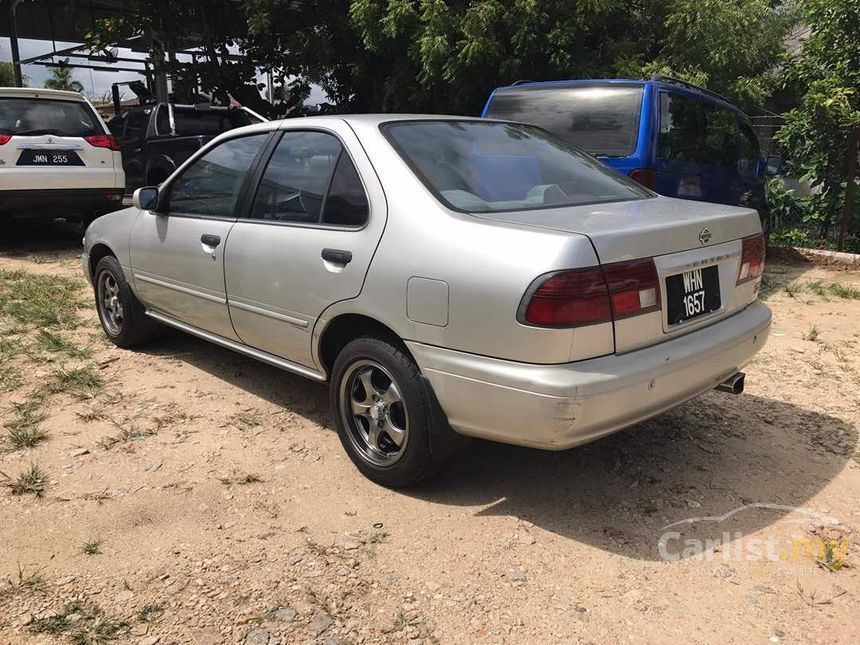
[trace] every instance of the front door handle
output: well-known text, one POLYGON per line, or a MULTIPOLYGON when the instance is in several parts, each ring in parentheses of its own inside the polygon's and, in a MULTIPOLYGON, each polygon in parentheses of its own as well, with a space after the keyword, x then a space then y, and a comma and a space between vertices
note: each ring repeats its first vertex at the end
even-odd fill
POLYGON ((217 247, 220 243, 221 239, 220 236, 211 234, 203 234, 200 239, 202 243, 207 246, 213 247, 217 247))
POLYGON ((328 248, 322 250, 321 256, 323 260, 339 264, 348 264, 352 259, 352 255, 351 251, 328 248))

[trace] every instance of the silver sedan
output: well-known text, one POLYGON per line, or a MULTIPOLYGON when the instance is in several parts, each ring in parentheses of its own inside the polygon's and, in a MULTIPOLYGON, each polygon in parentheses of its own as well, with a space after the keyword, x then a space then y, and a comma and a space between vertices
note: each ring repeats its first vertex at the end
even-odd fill
POLYGON ((97 310, 106 335, 119 347, 139 346, 167 325, 309 378, 330 383, 332 412, 344 448, 362 473, 385 486, 408 485, 431 472, 463 435, 546 449, 566 449, 629 426, 717 387, 737 393, 744 387, 741 369, 766 342, 771 315, 757 300, 765 251, 758 215, 753 210, 660 197, 541 129, 521 124, 454 117, 373 115, 297 119, 236 129, 215 139, 159 186, 138 189, 133 207, 98 218, 86 231, 83 269, 94 286, 97 310))

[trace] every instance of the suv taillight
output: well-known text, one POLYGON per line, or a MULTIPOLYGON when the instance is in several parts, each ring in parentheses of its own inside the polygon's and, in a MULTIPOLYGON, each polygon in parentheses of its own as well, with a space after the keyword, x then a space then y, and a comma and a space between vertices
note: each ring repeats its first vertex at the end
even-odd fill
POLYGON ((11 140, 12 136, 8 134, 0 134, 0 145, 3 145, 7 143, 11 140))
POLYGON ((574 327, 605 322, 658 310, 661 306, 658 277, 653 260, 645 259, 607 265, 603 267, 591 267, 557 272, 540 278, 527 290, 519 320, 524 324, 547 327, 574 327))
POLYGON ((91 146, 102 148, 107 148, 114 151, 120 151, 120 145, 118 140, 112 135, 94 135, 83 137, 91 146))
POLYGON ((741 260, 736 284, 739 285, 754 279, 759 278, 762 274, 764 266, 765 254, 765 245, 762 233, 742 239, 742 247, 741 260))

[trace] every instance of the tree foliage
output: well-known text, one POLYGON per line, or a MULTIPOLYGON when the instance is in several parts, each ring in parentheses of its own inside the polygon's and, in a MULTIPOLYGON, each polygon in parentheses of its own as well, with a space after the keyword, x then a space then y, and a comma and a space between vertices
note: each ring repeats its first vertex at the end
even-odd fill
POLYGON ((54 67, 51 71, 51 76, 44 82, 44 87, 49 89, 70 91, 82 93, 85 90, 83 84, 73 78, 73 72, 71 68, 67 67, 54 67))
POLYGON ((799 54, 786 65, 786 81, 798 87, 802 93, 800 105, 785 115, 785 123, 777 136, 787 152, 791 171, 808 178, 821 190, 812 200, 812 205, 823 239, 835 224, 840 223, 839 249, 843 248, 852 222, 860 136, 860 21, 860 4, 855 0, 805 0, 803 4, 803 24, 810 29, 799 54))

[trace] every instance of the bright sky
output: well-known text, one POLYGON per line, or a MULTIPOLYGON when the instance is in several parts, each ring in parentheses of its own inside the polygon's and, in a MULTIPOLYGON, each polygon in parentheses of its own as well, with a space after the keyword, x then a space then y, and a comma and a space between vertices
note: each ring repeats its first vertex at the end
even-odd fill
MULTIPOLYGON (((110 92, 111 84, 115 82, 143 79, 143 75, 127 72, 112 72, 73 68, 73 78, 83 84, 85 92, 97 96, 110 92)), ((19 38, 19 47, 21 59, 52 52, 52 41, 39 41, 19 38)), ((38 65, 24 65, 21 70, 29 79, 28 85, 35 87, 42 87, 51 74, 51 68, 38 65)), ((0 38, 0 60, 11 62, 11 48, 8 38, 0 38)), ((319 87, 313 86, 307 104, 315 104, 324 101, 326 97, 319 87)), ((145 59, 146 54, 119 48, 118 56, 145 59)), ((56 50, 68 48, 76 43, 56 42, 56 50)), ((121 67, 137 67, 135 63, 117 63, 121 67)), ((71 62, 85 62, 85 59, 71 59, 71 62)), ((131 93, 125 90, 125 98, 131 98, 131 93)), ((93 63, 104 67, 105 63, 93 63)), ((261 83, 265 80, 260 78, 261 83)))

